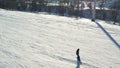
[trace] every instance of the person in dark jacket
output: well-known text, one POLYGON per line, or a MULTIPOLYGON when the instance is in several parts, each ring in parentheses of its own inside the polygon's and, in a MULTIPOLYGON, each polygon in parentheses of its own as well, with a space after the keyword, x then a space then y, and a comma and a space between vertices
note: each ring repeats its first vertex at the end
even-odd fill
POLYGON ((82 64, 79 54, 79 49, 80 51, 79 47, 76 51, 77 59, 77 61, 81 64, 82 64))
POLYGON ((79 47, 76 52, 76 55, 79 55, 79 47))

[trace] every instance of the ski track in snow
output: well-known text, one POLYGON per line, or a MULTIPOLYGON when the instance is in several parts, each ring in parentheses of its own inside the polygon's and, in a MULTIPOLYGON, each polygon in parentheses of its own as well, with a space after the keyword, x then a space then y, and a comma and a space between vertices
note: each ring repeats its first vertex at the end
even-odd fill
MULTIPOLYGON (((76 61, 76 57, 75 52, 77 48, 80 48, 80 53, 81 59, 83 63, 80 68, 119 68, 120 66, 120 58, 119 60, 120 54, 120 50, 116 46, 94 22, 92 22, 88 19, 80 19, 76 20, 75 18, 71 18, 59 16, 43 14, 28 13, 26 12, 12 11, 2 10, 1 8, 0 13, 0 68, 75 68, 77 64, 76 61)), ((117 42, 119 45, 120 43, 120 27, 118 26, 107 24, 103 22, 105 21, 98 21, 117 42)))

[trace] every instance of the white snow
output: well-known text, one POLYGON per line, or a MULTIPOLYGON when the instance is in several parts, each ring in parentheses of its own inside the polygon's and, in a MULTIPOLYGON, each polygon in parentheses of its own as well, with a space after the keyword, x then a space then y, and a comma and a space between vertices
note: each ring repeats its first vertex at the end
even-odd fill
POLYGON ((76 68, 77 63, 76 59, 76 55, 75 53, 78 47, 79 49, 80 47, 80 52, 81 60, 84 64, 79 66, 81 67, 79 68, 119 68, 120 66, 120 46, 119 48, 120 42, 120 26, 108 24, 103 21, 98 20, 97 22, 107 31, 116 42, 118 45, 115 44, 109 37, 97 24, 97 23, 92 22, 88 19, 83 19, 85 18, 79 19, 71 18, 59 16, 44 14, 31 13, 15 11, 9 11, 1 9, 0 12, 0 68, 76 68))

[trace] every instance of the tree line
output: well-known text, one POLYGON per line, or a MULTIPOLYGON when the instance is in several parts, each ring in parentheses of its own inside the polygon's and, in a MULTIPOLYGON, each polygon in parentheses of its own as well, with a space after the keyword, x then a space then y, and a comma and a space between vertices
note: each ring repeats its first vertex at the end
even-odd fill
POLYGON ((78 12, 84 8, 84 3, 82 1, 84 0, 0 0, 0 8, 9 9, 14 10, 29 11, 42 11, 53 12, 57 12, 61 14, 67 13, 71 14, 75 14, 77 11, 78 14, 75 15, 77 15, 80 14, 78 12))
MULTIPOLYGON (((77 17, 83 17, 85 16, 85 12, 89 12, 91 13, 87 15, 93 14, 92 13, 93 7, 92 3, 93 5, 94 0, 0 0, 0 8, 2 8, 12 10, 28 11, 32 11, 32 12, 36 11, 40 12, 42 11, 52 13, 59 13, 61 15, 69 15, 69 16, 73 15, 77 17), (84 7, 85 9, 85 2, 86 2, 88 9, 85 10, 84 7)), ((106 2, 108 2, 111 0, 99 0, 99 3, 100 2, 98 6, 100 9, 98 10, 99 9, 95 9, 97 10, 96 15, 96 18, 102 19, 102 20, 106 19, 106 13, 109 12, 110 12, 112 15, 111 20, 113 20, 115 25, 115 22, 117 22, 118 19, 117 18, 119 14, 118 15, 120 7, 120 6, 119 2, 120 4, 120 0, 116 0, 110 7, 110 10, 109 11, 107 10, 106 12, 104 4, 105 6, 106 2)), ((97 1, 98 1, 98 0, 95 0, 97 1)))

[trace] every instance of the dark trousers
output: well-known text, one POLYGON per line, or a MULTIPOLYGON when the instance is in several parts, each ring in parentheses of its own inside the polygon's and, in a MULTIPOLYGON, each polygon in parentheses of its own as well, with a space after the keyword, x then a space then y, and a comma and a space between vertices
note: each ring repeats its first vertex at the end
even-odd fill
POLYGON ((79 55, 77 55, 77 60, 81 65, 82 63, 79 55))

